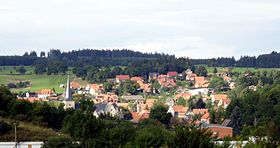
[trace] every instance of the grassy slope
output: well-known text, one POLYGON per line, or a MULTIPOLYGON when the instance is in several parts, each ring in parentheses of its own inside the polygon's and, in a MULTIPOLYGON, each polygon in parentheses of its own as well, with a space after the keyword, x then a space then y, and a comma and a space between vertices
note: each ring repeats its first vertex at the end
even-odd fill
MULTIPOLYGON (((30 81, 31 83, 31 87, 27 88, 18 89, 14 89, 12 90, 13 92, 26 91, 35 91, 40 90, 46 88, 50 88, 50 89, 54 88, 58 94, 64 92, 64 88, 59 88, 59 85, 62 84, 66 84, 67 78, 67 77, 68 76, 59 74, 60 75, 45 75, 47 74, 42 75, 38 75, 32 74, 33 72, 33 68, 29 66, 25 66, 25 67, 27 70, 26 74, 25 75, 21 75, 17 73, 14 67, 16 66, 0 66, 0 85, 2 84, 6 85, 9 83, 17 83, 21 81, 30 81), (12 73, 9 72, 12 71, 12 73)), ((79 81, 82 84, 87 83, 87 82, 79 80, 72 75, 72 80, 74 79, 79 81)))
MULTIPOLYGON (((60 133, 58 133, 53 130, 49 128, 45 128, 40 126, 35 125, 31 123, 26 122, 22 122, 20 121, 17 128, 17 133, 18 141, 46 141, 48 137, 57 135, 60 133)), ((14 128, 6 134, 1 136, 0 137, 0 141, 14 141, 14 128)), ((14 121, 12 120, 0 117, 0 120, 5 121, 5 122, 10 124, 13 125, 14 121)))
POLYGON ((67 79, 67 76, 65 75, 0 75, 0 83, 5 85, 12 82, 15 83, 16 83, 20 81, 28 81, 31 83, 31 87, 21 89, 17 89, 11 90, 15 92, 22 91, 28 91, 26 90, 35 91, 40 90, 46 88, 50 88, 50 89, 54 88, 56 91, 56 92, 60 93, 64 91, 64 89, 59 87, 60 84, 65 84, 67 79))
MULTIPOLYGON (((243 73, 247 70, 249 70, 253 72, 260 71, 268 71, 268 72, 270 71, 280 69, 278 68, 247 68, 237 67, 233 67, 232 72, 238 72, 243 73)), ((228 71, 227 70, 227 68, 220 67, 216 67, 218 72, 220 73, 228 71)), ((213 73, 214 67, 208 67, 207 65, 203 65, 201 66, 205 66, 208 72, 209 73, 213 73)))

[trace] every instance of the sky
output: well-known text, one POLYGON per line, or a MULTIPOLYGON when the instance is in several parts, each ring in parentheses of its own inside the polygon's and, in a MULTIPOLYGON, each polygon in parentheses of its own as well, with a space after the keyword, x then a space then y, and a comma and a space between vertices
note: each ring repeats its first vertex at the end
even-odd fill
POLYGON ((98 49, 129 49, 144 52, 162 52, 170 54, 174 54, 178 57, 203 58, 222 57, 231 57, 240 58, 241 55, 257 55, 280 50, 280 0, 0 0, 0 55, 21 55, 27 51, 48 51, 51 49, 60 49, 63 51, 68 51, 87 48, 98 49))

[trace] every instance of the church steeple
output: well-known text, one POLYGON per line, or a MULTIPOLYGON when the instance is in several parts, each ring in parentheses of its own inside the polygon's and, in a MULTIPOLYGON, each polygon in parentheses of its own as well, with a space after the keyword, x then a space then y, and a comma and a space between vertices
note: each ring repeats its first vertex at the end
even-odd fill
POLYGON ((72 94, 70 86, 70 78, 68 73, 66 88, 65 95, 65 100, 68 101, 72 101, 72 94))

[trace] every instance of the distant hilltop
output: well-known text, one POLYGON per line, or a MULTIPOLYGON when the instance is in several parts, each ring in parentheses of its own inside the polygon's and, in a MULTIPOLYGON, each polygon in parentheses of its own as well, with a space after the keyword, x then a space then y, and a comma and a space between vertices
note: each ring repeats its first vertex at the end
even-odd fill
POLYGON ((76 50, 65 52, 63 52, 58 49, 52 49, 48 52, 43 52, 37 53, 34 51, 29 52, 25 52, 23 56, 0 56, 0 66, 17 66, 21 65, 28 66, 34 65, 34 64, 55 59, 61 60, 69 66, 72 66, 76 64, 88 65, 105 66, 126 66, 130 63, 148 62, 155 61, 159 61, 164 63, 171 60, 180 60, 184 63, 195 65, 201 64, 205 64, 212 67, 217 67, 215 66, 224 67, 244 67, 267 68, 280 68, 280 53, 274 51, 268 54, 262 54, 258 56, 241 56, 241 58, 237 60, 229 54, 229 57, 223 57, 207 59, 193 59, 190 57, 182 57, 178 58, 173 55, 162 53, 145 53, 126 49, 118 50, 120 49, 108 50, 86 49, 80 50, 76 50))

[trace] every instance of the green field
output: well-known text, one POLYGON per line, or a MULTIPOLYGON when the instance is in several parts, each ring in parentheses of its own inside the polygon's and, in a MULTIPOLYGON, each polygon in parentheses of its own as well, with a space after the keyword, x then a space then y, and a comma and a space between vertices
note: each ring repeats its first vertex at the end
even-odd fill
MULTIPOLYGON (((18 89, 12 89, 13 92, 28 91, 36 91, 47 88, 53 89, 54 88, 57 93, 61 93, 64 92, 64 88, 59 88, 60 84, 66 84, 67 79, 67 75, 61 75, 63 74, 55 75, 45 75, 47 74, 41 75, 37 75, 33 74, 33 68, 29 66, 25 66, 25 67, 27 70, 26 74, 22 75, 18 74, 16 71, 16 70, 15 66, 1 66, 0 69, 0 84, 6 85, 9 83, 17 83, 21 81, 28 81, 31 83, 31 87, 18 89)), ((72 74, 71 78, 72 80, 77 78, 75 78, 72 74)))
POLYGON ((6 85, 9 83, 17 83, 21 81, 28 81, 31 83, 31 87, 19 89, 12 89, 13 92, 26 91, 30 90, 31 91, 35 91, 40 90, 46 88, 50 88, 50 89, 54 88, 55 89, 57 93, 61 93, 65 90, 63 88, 59 88, 59 85, 62 84, 66 84, 67 76, 65 75, 0 75, 0 83, 6 85))
MULTIPOLYGON (((0 66, 0 75, 7 75, 14 74, 18 74, 20 73, 16 72, 16 69, 20 67, 21 66, 0 66)), ((26 73, 24 74, 32 74, 33 72, 33 67, 29 66, 24 66, 25 70, 26 68, 26 73)))
MULTIPOLYGON (((232 72, 236 72, 243 73, 248 70, 253 71, 251 72, 262 71, 268 71, 279 70, 279 68, 245 68, 237 67, 233 67, 232 70, 232 72)), ((227 72, 228 70, 228 68, 224 67, 226 68, 222 67, 216 67, 216 68, 219 74, 220 73, 227 72)), ((206 65, 202 65, 200 66, 205 66, 206 70, 207 68, 208 73, 213 73, 214 67, 209 67, 206 65)), ((197 66, 199 66, 198 64, 197 66)))

